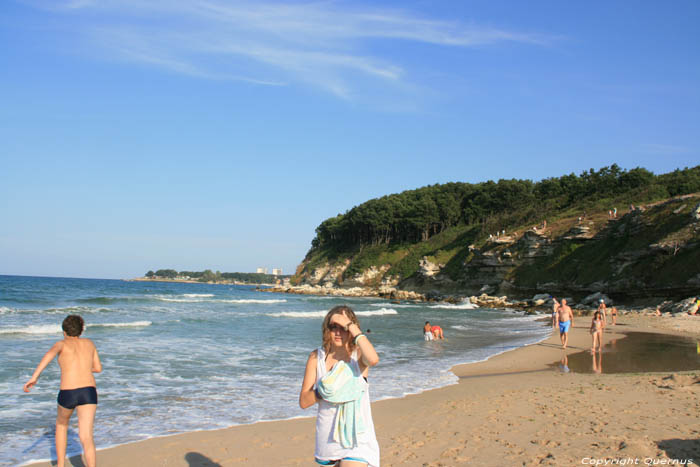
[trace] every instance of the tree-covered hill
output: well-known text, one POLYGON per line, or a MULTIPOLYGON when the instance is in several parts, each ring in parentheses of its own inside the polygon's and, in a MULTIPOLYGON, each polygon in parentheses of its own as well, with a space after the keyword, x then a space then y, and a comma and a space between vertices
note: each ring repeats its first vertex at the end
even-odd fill
POLYGON ((483 246, 489 237, 497 232, 523 231, 546 220, 552 229, 560 222, 568 226, 572 220, 588 214, 589 218, 615 208, 626 212, 630 205, 641 205, 692 193, 700 192, 700 166, 657 175, 643 168, 627 170, 614 166, 534 182, 529 180, 501 180, 475 184, 451 183, 428 186, 370 200, 322 223, 318 227, 310 249, 293 279, 295 283, 312 282, 322 275, 319 268, 330 266, 335 285, 355 284, 354 278, 373 267, 382 271, 372 275, 377 286, 381 281, 416 286, 421 261, 428 260, 440 265, 440 275, 458 285, 469 271, 469 263, 475 256, 474 249, 483 246))

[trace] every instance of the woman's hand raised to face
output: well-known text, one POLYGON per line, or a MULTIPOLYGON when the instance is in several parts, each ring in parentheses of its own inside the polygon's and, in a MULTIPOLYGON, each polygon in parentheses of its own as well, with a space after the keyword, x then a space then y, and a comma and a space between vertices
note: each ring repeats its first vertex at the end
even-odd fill
POLYGON ((343 313, 337 313, 331 317, 330 322, 331 325, 336 324, 344 329, 347 329, 347 327, 351 322, 351 320, 343 313))

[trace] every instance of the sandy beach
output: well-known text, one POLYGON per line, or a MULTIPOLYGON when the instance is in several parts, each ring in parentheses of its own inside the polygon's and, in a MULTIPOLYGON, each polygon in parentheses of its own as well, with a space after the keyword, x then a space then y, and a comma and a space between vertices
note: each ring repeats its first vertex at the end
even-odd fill
MULTIPOLYGON (((570 338, 568 350, 562 351, 557 333, 542 342, 496 356, 484 362, 456 366, 453 370, 460 379, 458 384, 402 398, 374 402, 373 410, 383 466, 532 465, 700 465, 700 383, 700 371, 602 374, 567 371, 569 361, 590 361, 591 368, 600 365, 605 371, 606 363, 623 347, 617 345, 627 332, 650 332, 695 339, 700 338, 700 318, 685 316, 648 316, 637 312, 620 316, 617 326, 608 326, 603 339, 605 347, 598 360, 587 352, 590 348, 590 317, 577 317, 570 338)), ((221 430, 189 433, 158 438, 100 450, 97 461, 102 466, 202 466, 275 465, 304 466, 313 465, 315 408, 310 408, 308 418, 244 425, 221 430)), ((83 465, 77 458, 72 458, 73 465, 83 465)))

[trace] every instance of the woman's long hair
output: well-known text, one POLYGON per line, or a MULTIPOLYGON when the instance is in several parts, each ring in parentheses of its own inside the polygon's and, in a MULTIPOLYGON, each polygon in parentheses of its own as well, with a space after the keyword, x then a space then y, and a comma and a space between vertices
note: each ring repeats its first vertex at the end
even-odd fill
MULTIPOLYGON (((345 305, 341 305, 333 308, 328 312, 323 321, 322 328, 322 344, 325 352, 328 353, 331 348, 331 344, 332 340, 330 326, 330 321, 333 315, 344 313, 351 321, 359 327, 359 321, 351 308, 345 305)), ((355 348, 355 344, 353 339, 350 339, 348 344, 351 353, 355 348)))

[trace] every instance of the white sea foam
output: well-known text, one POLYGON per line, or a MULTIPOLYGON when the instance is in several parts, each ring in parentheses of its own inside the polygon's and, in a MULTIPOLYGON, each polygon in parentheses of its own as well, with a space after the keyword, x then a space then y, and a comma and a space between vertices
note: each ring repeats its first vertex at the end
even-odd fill
MULTIPOLYGON (((322 310, 320 311, 299 312, 291 311, 284 312, 268 313, 267 316, 276 317, 306 318, 314 318, 325 317, 329 310, 322 310)), ((370 316, 393 315, 398 315, 397 311, 393 309, 382 308, 378 310, 355 311, 355 314, 359 316, 370 316)))
POLYGON ((168 302, 191 303, 231 303, 248 304, 252 303, 259 304, 286 303, 287 299, 212 299, 213 295, 207 297, 204 295, 190 294, 194 296, 185 296, 187 298, 165 297, 161 296, 156 299, 168 302))
POLYGON ((210 300, 206 300, 195 298, 175 298, 159 297, 158 300, 169 302, 186 303, 198 303, 206 301, 212 301, 210 300))
POLYGON ((188 297, 192 298, 199 297, 212 297, 215 295, 213 294, 183 294, 184 297, 188 297))
MULTIPOLYGON (((23 327, 12 327, 0 328, 0 334, 60 334, 63 332, 61 324, 50 324, 48 325, 31 325, 23 327)), ((134 321, 136 322, 114 323, 97 323, 86 325, 86 328, 101 327, 142 327, 149 326, 153 323, 150 321, 134 321)))
POLYGON ((302 318, 316 318, 323 317, 327 314, 328 310, 323 310, 319 311, 313 311, 299 312, 291 311, 285 312, 267 313, 267 316, 274 317, 279 317, 302 318))
POLYGON ((70 307, 39 309, 14 309, 6 307, 0 307, 0 314, 13 313, 30 313, 53 314, 82 313, 93 313, 109 311, 114 311, 106 308, 98 308, 86 306, 68 306, 70 307))
POLYGON ((62 334, 62 329, 61 325, 55 324, 50 325, 32 325, 24 327, 12 327, 0 328, 0 334, 62 334))
POLYGON ((458 304, 442 304, 430 305, 429 308, 452 309, 474 309, 479 308, 478 305, 468 302, 464 303, 458 304))
POLYGON ((285 299, 222 299, 217 301, 225 303, 255 303, 262 304, 281 303, 285 303, 288 301, 285 299))
POLYGON ((390 308, 382 308, 378 310, 360 311, 356 311, 355 314, 361 316, 369 316, 392 315, 398 315, 398 311, 394 309, 390 308))

